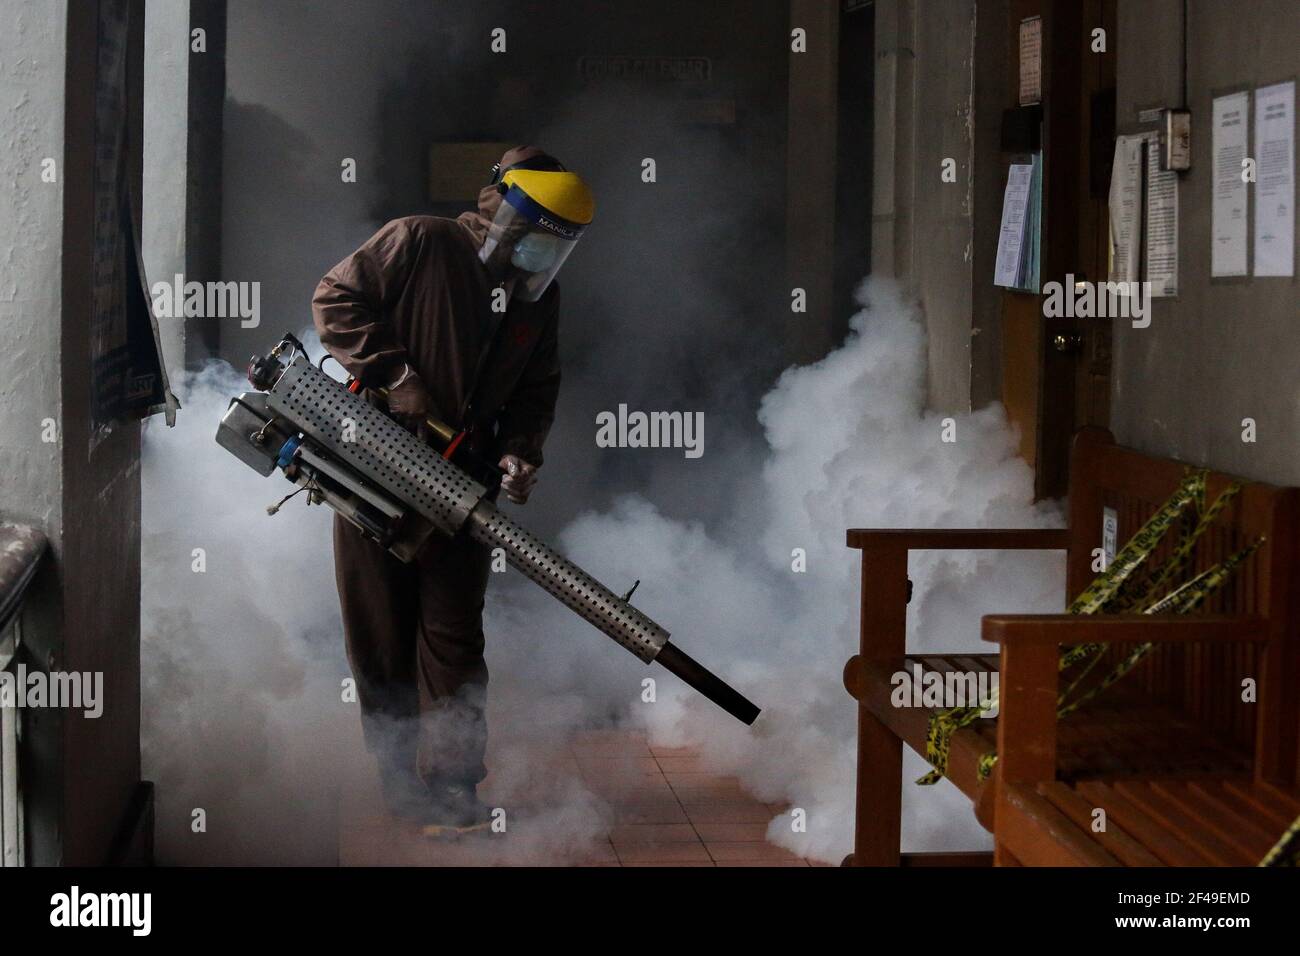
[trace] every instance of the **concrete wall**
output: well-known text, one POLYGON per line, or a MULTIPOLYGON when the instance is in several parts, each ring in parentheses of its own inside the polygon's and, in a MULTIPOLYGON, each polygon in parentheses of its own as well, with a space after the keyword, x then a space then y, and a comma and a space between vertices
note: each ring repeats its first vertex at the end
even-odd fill
MULTIPOLYGON (((0 417, 0 514, 44 529, 56 560, 47 561, 31 592, 23 622, 23 638, 36 660, 62 648, 61 599, 57 560, 63 551, 62 441, 43 441, 45 419, 61 423, 61 342, 63 191, 63 113, 66 4, 39 0, 2 0, 0 18, 8 27, 0 33, 0 88, 6 91, 0 118, 0 178, 7 184, 0 192, 0 417), (57 161, 58 182, 48 184, 41 179, 41 162, 48 157, 57 161)), ((22 770, 28 801, 29 861, 52 862, 59 858, 62 771, 61 760, 62 721, 58 712, 25 713, 26 748, 22 770)))
POLYGON ((838 343, 831 340, 837 317, 833 315, 834 301, 835 226, 838 116, 837 103, 839 35, 839 5, 812 0, 790 0, 790 27, 806 31, 806 52, 790 54, 788 139, 786 160, 787 192, 786 227, 787 278, 791 288, 803 288, 807 297, 807 313, 790 313, 786 337, 791 344, 790 359, 802 363, 816 361, 838 343))
MULTIPOLYGON (((188 281, 218 280, 221 276, 221 241, 223 105, 225 98, 225 0, 156 0, 148 4, 145 32, 144 141, 142 246, 148 283, 171 282, 178 273, 188 281), (193 50, 191 30, 202 28, 204 49, 193 50)), ((201 318, 161 318, 157 320, 166 363, 176 389, 178 372, 188 364, 201 364, 215 349, 219 330, 201 318)))
POLYGON ((0 177, 7 185, 0 192, 0 358, 5 370, 0 377, 0 448, 4 463, 0 507, 6 514, 57 530, 61 521, 59 444, 42 442, 41 419, 48 414, 57 420, 59 411, 59 327, 63 182, 43 183, 41 161, 51 157, 62 171, 62 138, 65 11, 45 0, 4 0, 3 20, 13 28, 0 31, 0 87, 16 95, 6 95, 0 115, 0 177))
POLYGON ((1001 120, 1006 98, 1008 0, 977 0, 974 26, 973 113, 971 124, 973 167, 970 179, 973 194, 968 206, 973 216, 971 253, 972 283, 970 342, 970 405, 976 409, 1002 399, 1002 290, 992 284, 1006 175, 1000 149, 1001 120))
MULTIPOLYGON (((205 30, 207 51, 189 56, 187 75, 187 89, 185 259, 187 280, 212 281, 221 279, 222 240, 224 107, 226 95, 226 0, 189 0, 190 28, 205 30)), ((186 360, 190 365, 201 364, 218 348, 218 329, 201 319, 189 319, 185 325, 186 360)))
MULTIPOLYGON (((145 37, 144 134, 145 161, 143 171, 142 253, 148 282, 171 281, 175 274, 186 274, 186 199, 188 176, 188 120, 190 0, 157 0, 148 4, 145 37)), ((185 360, 185 328, 183 319, 159 318, 159 334, 167 367, 174 371, 183 368, 185 360)))
POLYGON ((913 46, 917 56, 912 124, 914 205, 911 268, 917 283, 929 333, 929 394, 932 407, 953 412, 970 408, 970 337, 973 296, 971 252, 973 224, 973 40, 975 28, 975 3, 920 3, 916 19, 913 46), (942 164, 950 159, 956 163, 956 182, 941 181, 942 164))
POLYGON ((988 245, 995 247, 1000 207, 986 201, 990 184, 986 172, 997 169, 997 133, 1004 82, 1005 0, 941 2, 930 0, 880 0, 875 4, 877 58, 872 257, 873 273, 898 277, 915 289, 924 310, 929 346, 928 403, 937 410, 962 411, 997 396, 997 301, 992 289, 988 245), (956 163, 956 182, 943 182, 940 173, 948 158, 956 163), (976 352, 971 351, 974 336, 983 336, 976 352))
MULTIPOLYGON (((1245 85, 1263 85, 1300 75, 1300 20, 1294 0, 1260 0, 1248 4, 1226 0, 1194 0, 1189 6, 1187 64, 1192 127, 1192 169, 1180 180, 1180 295, 1174 299, 1155 299, 1151 327, 1135 330, 1126 323, 1116 323, 1112 380, 1112 428, 1119 440, 1140 449, 1275 482, 1300 484, 1300 458, 1295 445, 1300 429, 1300 391, 1295 367, 1300 348, 1300 293, 1294 278, 1210 280, 1212 168, 1210 115, 1212 91, 1245 85), (1242 418, 1258 422, 1258 442, 1241 442, 1242 418)), ((1154 0, 1141 4, 1119 3, 1118 123, 1134 123, 1138 108, 1177 104, 1181 96, 1181 0, 1154 0)))
MULTIPOLYGON (((23 623, 23 661, 31 668, 103 673, 104 714, 89 720, 81 712, 31 708, 24 712, 23 782, 27 797, 28 860, 37 864, 97 864, 105 862, 139 781, 139 425, 124 422, 94 448, 90 447, 91 366, 85 320, 91 309, 92 264, 93 104, 96 64, 95 5, 79 3, 72 17, 67 3, 45 0, 0 0, 0 80, 6 93, 0 119, 0 175, 11 184, 0 195, 0 515, 33 523, 45 531, 53 551, 34 587, 23 623), (41 182, 41 160, 56 159, 58 182, 41 182), (48 423, 55 440, 43 441, 48 423)), ((139 125, 130 134, 138 158, 139 125)), ((138 94, 140 60, 131 78, 138 94)))

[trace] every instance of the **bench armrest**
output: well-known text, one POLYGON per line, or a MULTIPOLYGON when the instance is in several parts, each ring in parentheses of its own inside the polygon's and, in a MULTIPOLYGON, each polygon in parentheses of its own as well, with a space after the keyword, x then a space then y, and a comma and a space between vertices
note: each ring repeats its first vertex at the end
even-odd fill
POLYGON ((1113 642, 1127 643, 1262 642, 1270 638, 1265 619, 1258 616, 1100 615, 986 615, 982 620, 982 638, 1000 644, 998 749, 1001 783, 1033 783, 1054 779, 1056 770, 1057 714, 1059 686, 1059 646, 1113 642))
POLYGON ((867 529, 847 529, 846 541, 847 547, 856 549, 899 548, 910 550, 1068 550, 1070 535, 1067 529, 867 529))
POLYGON ((1037 614, 1015 615, 997 614, 982 617, 982 640, 994 643, 1049 646, 1114 642, 1129 643, 1264 642, 1270 637, 1265 618, 1254 615, 1147 615, 1138 614, 1108 615, 1037 614))
POLYGON ((905 628, 906 606, 910 599, 910 583, 907 577, 908 552, 912 550, 1069 550, 1069 529, 848 529, 846 545, 862 551, 860 629, 861 656, 869 660, 901 658, 905 652, 905 628))

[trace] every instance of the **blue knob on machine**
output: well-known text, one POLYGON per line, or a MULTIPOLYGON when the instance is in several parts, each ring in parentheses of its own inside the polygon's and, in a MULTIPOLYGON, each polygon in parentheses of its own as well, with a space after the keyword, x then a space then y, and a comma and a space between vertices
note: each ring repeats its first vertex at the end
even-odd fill
POLYGON ((302 435, 296 435, 289 438, 284 444, 280 450, 276 463, 278 467, 283 468, 287 467, 291 462, 296 451, 302 442, 302 435))

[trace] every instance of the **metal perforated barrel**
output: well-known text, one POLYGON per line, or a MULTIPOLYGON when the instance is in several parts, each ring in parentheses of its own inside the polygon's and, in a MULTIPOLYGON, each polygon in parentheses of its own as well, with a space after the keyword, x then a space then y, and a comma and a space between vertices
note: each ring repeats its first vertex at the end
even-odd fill
POLYGON ((502 547, 508 562, 607 635, 648 663, 654 660, 670 636, 668 632, 641 612, 495 508, 490 501, 484 501, 471 513, 467 530, 473 538, 492 548, 502 547))

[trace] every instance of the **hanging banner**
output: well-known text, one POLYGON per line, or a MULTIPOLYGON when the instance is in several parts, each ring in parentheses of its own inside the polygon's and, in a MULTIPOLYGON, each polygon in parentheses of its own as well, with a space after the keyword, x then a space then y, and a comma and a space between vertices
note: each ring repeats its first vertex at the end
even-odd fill
POLYGON ((91 374, 90 415, 90 449, 95 448, 119 421, 139 419, 162 410, 171 426, 179 405, 170 391, 140 257, 140 249, 128 179, 127 146, 128 103, 127 68, 130 33, 130 4, 125 0, 99 0, 99 37, 95 91, 95 133, 91 315, 87 316, 91 374))

